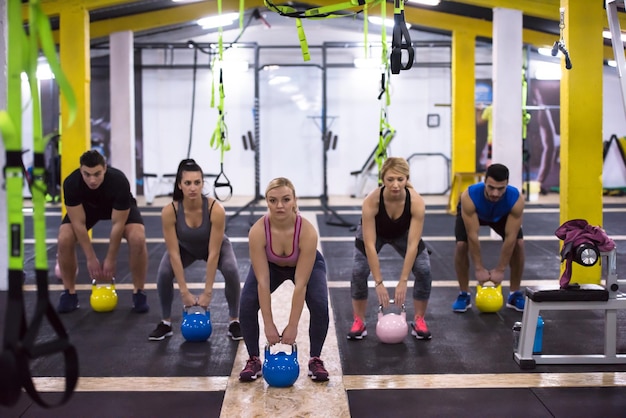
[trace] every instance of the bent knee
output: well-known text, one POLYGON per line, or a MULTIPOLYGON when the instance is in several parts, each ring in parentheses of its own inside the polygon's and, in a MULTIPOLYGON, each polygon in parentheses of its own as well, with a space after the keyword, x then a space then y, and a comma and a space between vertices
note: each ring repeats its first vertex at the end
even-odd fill
POLYGON ((139 246, 145 246, 146 241, 145 238, 145 230, 144 225, 140 224, 126 224, 124 235, 130 247, 139 246))
POLYGON ((58 247, 73 247, 77 242, 75 234, 71 224, 62 224, 59 228, 57 240, 58 240, 58 247))

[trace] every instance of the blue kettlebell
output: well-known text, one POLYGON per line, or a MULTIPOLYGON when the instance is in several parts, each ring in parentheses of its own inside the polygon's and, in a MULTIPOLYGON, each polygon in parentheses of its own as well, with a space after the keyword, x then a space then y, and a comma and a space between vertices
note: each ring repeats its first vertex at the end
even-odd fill
POLYGON ((186 340, 192 342, 203 342, 209 339, 212 332, 212 326, 210 318, 210 311, 201 307, 196 305, 183 309, 183 319, 181 325, 181 333, 186 340))
POLYGON ((283 388, 292 386, 298 378, 300 370, 297 355, 297 348, 294 342, 290 355, 282 351, 272 354, 268 343, 265 348, 265 358, 262 370, 264 379, 269 386, 283 388))

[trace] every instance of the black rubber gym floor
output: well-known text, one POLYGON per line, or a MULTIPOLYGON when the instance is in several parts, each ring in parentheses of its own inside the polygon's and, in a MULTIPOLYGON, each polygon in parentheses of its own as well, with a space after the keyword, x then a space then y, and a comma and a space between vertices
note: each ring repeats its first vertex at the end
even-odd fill
MULTIPOLYGON (((626 365, 541 365, 532 370, 521 370, 512 357, 512 324, 522 318, 522 313, 504 308, 496 314, 482 314, 474 308, 463 314, 452 313, 451 305, 458 292, 453 264, 454 244, 454 217, 444 213, 444 207, 429 206, 424 231, 431 257, 434 285, 426 318, 433 336, 431 341, 420 341, 408 336, 401 345, 380 344, 375 334, 377 304, 374 290, 370 289, 367 320, 369 336, 361 341, 348 341, 345 337, 352 321, 349 286, 355 233, 348 228, 326 225, 327 216, 318 208, 305 207, 303 211, 316 210, 322 249, 327 262, 330 298, 344 377, 385 376, 395 379, 399 376, 450 376, 454 382, 447 387, 427 387, 372 389, 346 387, 352 417, 458 417, 626 417, 626 388, 610 380, 614 373, 626 373, 626 365), (497 383, 500 375, 505 379, 529 374, 573 374, 581 381, 571 387, 513 387, 497 383), (469 387, 465 381, 475 375, 496 382, 487 387, 469 387), (603 383, 586 382, 588 377, 601 372, 612 372, 603 383)), ((147 290, 151 311, 145 315, 131 313, 131 290, 118 290, 119 302, 115 312, 99 314, 89 309, 89 290, 79 290, 80 310, 60 317, 79 353, 81 377, 154 377, 154 385, 144 391, 125 392, 112 386, 96 392, 76 392, 67 405, 49 410, 38 407, 24 393, 17 405, 11 408, 0 407, 0 417, 126 417, 219 416, 225 391, 172 391, 160 386, 160 379, 179 377, 229 377, 233 369, 238 344, 226 337, 228 316, 222 288, 215 290, 211 313, 214 334, 206 344, 185 343, 179 330, 182 307, 178 297, 173 298, 174 336, 162 342, 149 342, 147 336, 161 318, 156 289, 147 290)), ((549 239, 559 225, 558 207, 548 205, 533 205, 524 216, 526 259, 524 279, 556 284, 560 273, 559 243, 557 238, 549 239)), ((544 354, 578 354, 601 353, 603 349, 603 314, 599 311, 559 312, 544 312, 544 354)), ((146 225, 149 257, 148 282, 154 286, 157 267, 164 250, 158 208, 142 208, 146 225)), ((626 209, 623 205, 605 205, 603 226, 610 236, 618 236, 618 273, 626 271, 626 224, 623 220, 626 209)), ((247 236, 250 217, 244 212, 229 221, 227 233, 232 238, 243 283, 249 267, 247 236)), ((33 376, 63 376, 62 359, 54 357, 36 360, 31 364, 33 376)), ((395 280, 401 267, 401 258, 386 246, 380 254, 382 268, 387 278, 395 280)), ((26 285, 34 285, 32 233, 32 219, 26 217, 26 285)), ((117 285, 131 285, 126 244, 122 244, 118 265, 117 285)), ((626 312, 620 311, 618 318, 618 352, 626 352, 626 312)), ((482 244, 487 264, 496 262, 500 242, 485 240, 482 244)), ((341 217, 351 223, 358 223, 358 207, 337 207, 341 217)), ((48 217, 48 239, 55 239, 59 222, 58 209, 52 209, 53 215, 48 217)), ((48 244, 50 285, 61 284, 54 276, 55 244, 48 244)), ((93 238, 106 239, 109 231, 106 221, 94 227, 93 238)), ((204 264, 195 263, 188 275, 202 281, 204 264)), ((6 292, 0 292, 0 326, 4 329, 6 292)), ((27 310, 33 309, 36 292, 25 291, 27 310)), ((81 272, 77 283, 88 286, 90 280, 81 272)), ((107 243, 96 243, 96 251, 102 255, 107 243)), ((85 272, 84 257, 79 249, 79 266, 85 272)), ((61 290, 50 291, 54 306, 61 290)), ((43 327, 42 338, 53 333, 49 328, 43 327)), ((490 231, 483 227, 481 235, 487 237, 490 231)), ((413 306, 407 306, 409 318, 413 313, 413 306)), ((224 282, 219 273, 216 282, 224 282)))

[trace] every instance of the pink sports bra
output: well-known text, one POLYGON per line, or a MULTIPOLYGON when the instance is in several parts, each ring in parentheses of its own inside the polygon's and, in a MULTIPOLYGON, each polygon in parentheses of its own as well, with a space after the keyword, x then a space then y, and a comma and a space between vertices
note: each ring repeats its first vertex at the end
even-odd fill
POLYGON ((285 256, 276 255, 272 250, 271 231, 269 218, 266 214, 264 218, 266 241, 266 254, 268 262, 283 264, 294 264, 297 262, 299 255, 299 239, 301 228, 302 219, 299 213, 296 216, 296 221, 295 225, 293 242, 291 255, 285 256))

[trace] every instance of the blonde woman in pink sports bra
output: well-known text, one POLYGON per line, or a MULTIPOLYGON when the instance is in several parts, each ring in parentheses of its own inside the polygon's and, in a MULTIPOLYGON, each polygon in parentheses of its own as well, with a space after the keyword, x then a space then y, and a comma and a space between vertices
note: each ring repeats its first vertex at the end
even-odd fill
POLYGON ((309 375, 311 379, 318 382, 328 380, 328 373, 320 356, 329 325, 328 296, 325 259, 317 249, 318 238, 317 232, 311 223, 300 216, 297 208, 295 188, 289 179, 280 177, 271 181, 267 187, 265 196, 269 212, 253 225, 249 233, 249 241, 251 266, 242 291, 240 307, 240 321, 243 335, 249 355, 246 365, 240 374, 240 381, 253 381, 263 374, 260 357, 258 311, 261 310, 267 342, 271 345, 281 342, 285 344, 295 344, 297 335, 298 325, 305 301, 310 312, 310 325, 309 329, 310 347, 309 375), (279 331, 274 322, 271 307, 271 293, 286 280, 291 280, 295 286, 293 294, 288 324, 283 330, 279 331))

